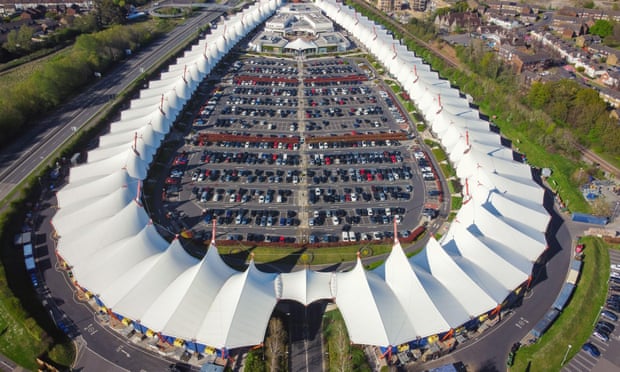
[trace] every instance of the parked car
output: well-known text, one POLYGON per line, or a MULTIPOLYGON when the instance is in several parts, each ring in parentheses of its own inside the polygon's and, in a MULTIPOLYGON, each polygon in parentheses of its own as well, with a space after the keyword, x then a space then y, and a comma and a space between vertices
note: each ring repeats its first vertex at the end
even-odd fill
POLYGON ((594 331, 593 336, 604 342, 608 342, 609 338, 609 335, 597 330, 598 331, 594 331))
POLYGON ((618 319, 617 315, 614 313, 608 310, 603 310, 600 315, 602 317, 612 321, 617 321, 618 319))
POLYGON ((615 326, 609 322, 600 320, 602 321, 598 321, 595 328, 598 329, 600 329, 606 332, 607 333, 612 333, 615 328, 615 326))
POLYGON ((514 359, 515 353, 511 351, 508 355, 506 362, 507 366, 512 366, 514 363, 514 359))
POLYGON ((596 346, 589 342, 587 342, 582 346, 582 350, 583 350, 587 352, 592 356, 594 357, 598 357, 600 356, 600 352, 598 348, 596 346))

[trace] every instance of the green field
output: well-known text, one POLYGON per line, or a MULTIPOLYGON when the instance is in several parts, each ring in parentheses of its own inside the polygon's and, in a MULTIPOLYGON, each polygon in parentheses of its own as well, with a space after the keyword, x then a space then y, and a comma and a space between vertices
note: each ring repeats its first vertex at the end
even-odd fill
MULTIPOLYGON (((559 371, 562 360, 569 344, 572 345, 568 354, 567 361, 579 351, 581 347, 591 335, 594 323, 606 298, 607 288, 610 268, 608 248, 612 247, 598 238, 585 237, 580 240, 585 244, 585 256, 581 275, 572 298, 567 306, 556 321, 537 343, 520 349, 516 354, 514 366, 509 370, 514 371, 559 371)), ((620 249, 617 245, 614 249, 620 249)))
POLYGON ((359 244, 335 247, 309 248, 296 248, 284 246, 280 247, 266 246, 257 247, 240 244, 236 245, 218 246, 218 250, 224 258, 229 258, 233 260, 241 260, 246 261, 250 254, 254 254, 255 263, 275 263, 293 265, 306 264, 319 265, 343 262, 353 261, 357 258, 357 253, 361 252, 361 257, 374 256, 389 253, 392 248, 392 244, 359 244))

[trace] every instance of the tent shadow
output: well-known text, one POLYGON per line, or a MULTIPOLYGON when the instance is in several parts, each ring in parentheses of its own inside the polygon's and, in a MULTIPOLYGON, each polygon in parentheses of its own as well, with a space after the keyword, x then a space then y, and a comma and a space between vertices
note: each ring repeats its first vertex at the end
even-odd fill
POLYGON ((291 272, 295 266, 296 266, 300 263, 300 259, 305 252, 306 254, 307 248, 303 247, 277 260, 261 263, 256 265, 259 270, 266 272, 281 273, 291 272))

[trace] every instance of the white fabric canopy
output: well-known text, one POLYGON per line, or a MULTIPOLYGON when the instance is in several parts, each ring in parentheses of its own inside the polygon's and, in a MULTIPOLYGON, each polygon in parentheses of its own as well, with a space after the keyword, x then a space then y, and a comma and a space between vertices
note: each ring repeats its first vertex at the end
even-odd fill
POLYGON ((356 14, 354 10, 332 0, 318 0, 315 4, 361 42, 402 84, 426 118, 447 152, 466 191, 464 205, 440 243, 432 238, 422 252, 408 260, 397 241, 383 265, 373 272, 365 271, 360 261, 348 272, 317 272, 307 269, 289 273, 267 273, 259 271, 252 261, 243 273, 233 270, 224 263, 213 244, 201 261, 186 253, 179 240, 168 243, 159 235, 142 206, 135 199, 138 181, 145 178, 153 155, 179 112, 212 67, 248 32, 269 17, 282 2, 278 0, 263 0, 252 5, 209 34, 164 73, 161 80, 152 82, 110 128, 110 134, 100 138, 100 148, 89 153, 88 163, 72 169, 68 185, 57 193, 59 211, 53 221, 60 236, 57 251, 72 267, 79 285, 97 295, 109 308, 158 332, 220 348, 234 348, 262 343, 269 319, 278 300, 291 300, 306 305, 321 299, 334 300, 341 310, 352 342, 385 346, 397 344, 445 332, 495 308, 517 287, 527 280, 533 264, 546 248, 545 231, 550 218, 542 205, 544 191, 532 178, 530 166, 513 161, 512 149, 503 147, 499 136, 489 131, 489 126, 449 82, 442 80, 414 54, 394 40, 385 29, 356 14), (132 143, 136 132, 139 138, 135 150, 132 143))
POLYGON ((300 39, 302 38, 298 38, 293 41, 286 44, 285 48, 289 49, 293 49, 298 51, 308 49, 312 49, 317 47, 317 45, 313 42, 308 40, 300 39))

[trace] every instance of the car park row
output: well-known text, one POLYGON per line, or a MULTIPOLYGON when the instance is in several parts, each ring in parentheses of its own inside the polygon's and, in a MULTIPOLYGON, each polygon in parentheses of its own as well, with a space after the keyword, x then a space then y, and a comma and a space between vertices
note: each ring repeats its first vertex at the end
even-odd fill
MULTIPOLYGON (((395 104, 387 93, 360 79, 330 79, 342 74, 362 76, 356 64, 341 59, 327 60, 316 66, 304 66, 304 73, 320 74, 325 80, 299 78, 297 64, 278 60, 252 59, 239 62, 229 68, 238 74, 230 80, 232 84, 221 84, 213 88, 194 120, 193 127, 197 131, 176 157, 169 175, 164 181, 163 203, 179 203, 189 199, 194 207, 184 212, 189 216, 199 214, 201 222, 191 228, 205 239, 211 239, 209 224, 218 223, 218 239, 281 243, 325 243, 380 240, 392 236, 392 229, 383 227, 395 221, 400 224, 401 236, 406 237, 419 222, 421 198, 442 195, 436 188, 436 177, 426 160, 426 154, 417 150, 423 159, 415 159, 401 141, 393 138, 402 130, 392 117, 383 112, 394 111, 395 104)), ((430 219, 437 217, 436 208, 425 208, 423 217, 430 219)))
POLYGON ((583 345, 581 350, 563 369, 567 371, 572 371, 593 370, 598 362, 598 357, 603 357, 607 354, 613 359, 620 349, 620 344, 616 328, 620 311, 620 253, 614 250, 610 250, 610 259, 611 263, 607 297, 604 305, 600 310, 598 317, 592 325, 593 329, 592 335, 587 342, 583 345))

